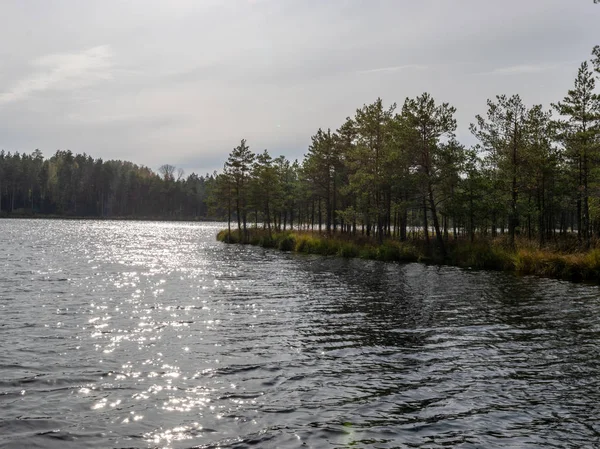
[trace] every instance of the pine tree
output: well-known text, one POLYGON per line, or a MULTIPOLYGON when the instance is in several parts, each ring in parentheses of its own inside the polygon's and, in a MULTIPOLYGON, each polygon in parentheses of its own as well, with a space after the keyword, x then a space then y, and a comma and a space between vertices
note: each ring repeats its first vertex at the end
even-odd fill
POLYGON ((598 46, 595 46, 592 52, 592 56, 593 56, 592 62, 594 66, 594 70, 600 75, 600 45, 596 45, 598 46))
POLYGON ((431 95, 425 93, 415 99, 406 99, 402 109, 402 114, 412 131, 411 140, 416 150, 414 164, 421 181, 424 218, 424 228, 426 240, 428 240, 427 208, 431 211, 437 243, 443 257, 447 254, 439 222, 435 189, 440 177, 439 168, 440 138, 453 138, 456 127, 456 121, 454 117, 456 109, 447 103, 437 105, 431 95))
POLYGON ((326 231, 330 235, 334 223, 337 171, 339 167, 339 160, 334 139, 330 130, 324 131, 320 128, 316 134, 312 137, 308 152, 305 156, 304 167, 304 171, 306 178, 311 184, 315 196, 324 200, 326 212, 326 231))
MULTIPOLYGON (((552 202, 551 189, 553 180, 557 177, 557 171, 559 156, 558 151, 552 143, 555 136, 550 111, 544 111, 542 105, 536 105, 529 109, 527 114, 525 135, 524 184, 531 198, 534 198, 535 208, 534 212, 537 219, 537 228, 538 240, 540 248, 544 245, 546 237, 554 229, 552 213, 552 202)), ((528 234, 531 238, 531 221, 529 220, 528 234)))
POLYGON ((239 240, 244 241, 247 237, 247 189, 250 179, 249 179, 255 157, 246 144, 246 140, 242 139, 240 145, 234 148, 230 154, 225 165, 227 173, 232 179, 234 190, 236 209, 236 213, 238 225, 239 240))
POLYGON ((508 194, 508 228, 511 247, 515 245, 515 235, 519 226, 518 204, 522 178, 521 170, 525 147, 524 130, 526 126, 526 120, 527 110, 518 94, 508 97, 504 95, 496 96, 496 102, 488 100, 488 110, 486 118, 476 116, 477 124, 471 124, 471 132, 477 137, 481 144, 481 149, 487 153, 491 166, 497 170, 504 192, 508 194))
POLYGON ((263 153, 258 154, 255 159, 252 170, 254 187, 254 198, 256 202, 262 210, 263 216, 263 228, 268 229, 270 236, 272 232, 273 212, 274 204, 279 193, 280 187, 279 179, 271 157, 267 150, 264 150, 263 153))
POLYGON ((366 233, 370 236, 372 227, 376 227, 378 240, 382 243, 386 228, 386 213, 390 189, 388 175, 389 171, 390 131, 390 123, 397 105, 393 104, 385 110, 382 99, 378 99, 372 104, 366 105, 356 111, 355 117, 352 121, 355 135, 355 144, 348 156, 350 169, 349 182, 349 189, 357 198, 358 207, 363 213, 363 224, 366 224, 366 233))
POLYGON ((600 97, 595 92, 595 82, 594 75, 587 62, 583 62, 580 67, 573 88, 569 90, 563 101, 553 105, 554 109, 564 118, 558 123, 561 130, 561 139, 566 149, 566 153, 576 174, 577 192, 577 210, 578 232, 579 239, 589 248, 591 235, 590 227, 589 190, 591 180, 590 175, 592 164, 597 157, 598 149, 598 138, 600 134, 600 97))

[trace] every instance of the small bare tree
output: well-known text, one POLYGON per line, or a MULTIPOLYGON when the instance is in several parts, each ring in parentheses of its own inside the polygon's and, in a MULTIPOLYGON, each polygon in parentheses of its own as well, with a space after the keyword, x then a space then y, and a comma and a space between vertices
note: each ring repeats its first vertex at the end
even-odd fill
POLYGON ((169 164, 165 164, 160 167, 159 166, 158 172, 162 175, 164 180, 167 181, 173 181, 174 179, 174 174, 176 169, 177 168, 169 164))

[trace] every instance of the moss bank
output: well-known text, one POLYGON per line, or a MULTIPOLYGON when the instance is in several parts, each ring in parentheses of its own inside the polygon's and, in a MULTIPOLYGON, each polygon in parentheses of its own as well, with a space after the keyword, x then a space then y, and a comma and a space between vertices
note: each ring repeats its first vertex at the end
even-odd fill
MULTIPOLYGON (((386 240, 381 245, 363 236, 338 235, 330 236, 307 232, 290 231, 269 233, 261 229, 250 229, 245 243, 299 253, 350 258, 359 258, 391 262, 419 262, 450 265, 467 268, 513 272, 518 275, 535 275, 573 281, 600 281, 600 249, 594 249, 587 252, 575 252, 565 253, 554 250, 541 250, 532 248, 523 243, 515 249, 510 249, 503 240, 482 240, 471 242, 463 240, 449 241, 446 258, 432 252, 423 242, 401 242, 394 240, 386 240)), ((228 243, 240 243, 237 230, 230 232, 223 230, 217 234, 217 240, 228 243)))

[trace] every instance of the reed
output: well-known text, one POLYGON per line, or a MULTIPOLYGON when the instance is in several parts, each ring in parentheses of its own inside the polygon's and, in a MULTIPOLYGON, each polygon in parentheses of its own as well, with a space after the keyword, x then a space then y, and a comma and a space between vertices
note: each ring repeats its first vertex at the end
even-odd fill
MULTIPOLYGON (((505 239, 480 239, 473 242, 466 240, 449 240, 447 247, 447 254, 444 259, 434 252, 422 241, 401 242, 394 240, 385 240, 381 245, 364 236, 350 236, 346 234, 335 234, 331 236, 316 233, 295 231, 271 232, 260 229, 249 230, 244 243, 298 253, 349 258, 358 258, 400 263, 419 262, 441 264, 476 269, 506 271, 521 275, 534 275, 576 281, 600 281, 600 249, 593 249, 589 251, 578 251, 571 245, 564 248, 562 252, 557 248, 537 249, 533 243, 526 240, 518 241, 516 248, 510 247, 505 239)), ((223 230, 218 233, 217 240, 228 243, 240 243, 237 230, 230 232, 223 230)))

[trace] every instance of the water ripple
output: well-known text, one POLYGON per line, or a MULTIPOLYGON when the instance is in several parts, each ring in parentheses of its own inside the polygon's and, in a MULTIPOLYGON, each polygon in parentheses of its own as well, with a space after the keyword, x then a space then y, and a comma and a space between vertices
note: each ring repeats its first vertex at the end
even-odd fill
POLYGON ((213 239, 221 224, 80 221, 2 220, 0 226, 4 250, 0 258, 0 448, 116 448, 375 447, 590 447, 600 442, 600 302, 597 287, 487 272, 286 254, 247 246, 222 245, 213 239))

